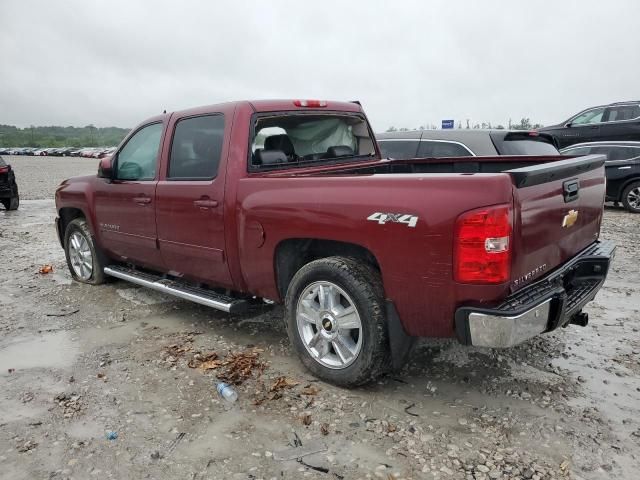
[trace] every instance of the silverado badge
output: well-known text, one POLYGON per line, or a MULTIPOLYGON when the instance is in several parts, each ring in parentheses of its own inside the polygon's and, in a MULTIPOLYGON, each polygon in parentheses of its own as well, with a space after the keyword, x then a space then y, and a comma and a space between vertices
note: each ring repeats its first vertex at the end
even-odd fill
POLYGON ((563 217, 562 226, 564 228, 568 228, 572 226, 576 223, 578 216, 578 211, 576 210, 571 210, 563 217))

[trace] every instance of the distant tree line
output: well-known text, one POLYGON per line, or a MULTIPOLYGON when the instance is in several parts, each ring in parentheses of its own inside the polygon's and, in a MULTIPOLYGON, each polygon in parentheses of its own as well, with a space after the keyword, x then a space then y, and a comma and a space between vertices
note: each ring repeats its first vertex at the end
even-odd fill
MULTIPOLYGON (((465 126, 460 120, 457 124, 457 129, 506 129, 502 124, 493 125, 491 122, 484 122, 471 124, 469 120, 465 120, 465 126)), ((507 128, 511 130, 530 130, 543 127, 544 125, 537 123, 533 124, 529 118, 523 118, 517 123, 513 123, 510 118, 507 128)), ((392 126, 387 129, 386 132, 401 132, 413 130, 421 130, 436 129, 440 127, 432 124, 428 126, 423 125, 414 129, 402 127, 398 128, 392 126)))
POLYGON ((85 147, 114 146, 118 145, 129 131, 130 129, 114 127, 99 128, 92 125, 79 127, 44 126, 40 127, 32 126, 24 128, 8 125, 0 125, 0 147, 85 147))

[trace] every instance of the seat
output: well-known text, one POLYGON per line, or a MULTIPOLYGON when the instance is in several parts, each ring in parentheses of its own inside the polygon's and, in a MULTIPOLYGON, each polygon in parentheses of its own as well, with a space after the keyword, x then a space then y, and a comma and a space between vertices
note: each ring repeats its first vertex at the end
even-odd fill
POLYGON ((288 135, 284 134, 277 135, 273 135, 266 138, 264 144, 264 150, 278 150, 283 152, 286 156, 289 161, 295 161, 296 155, 294 147, 288 135))

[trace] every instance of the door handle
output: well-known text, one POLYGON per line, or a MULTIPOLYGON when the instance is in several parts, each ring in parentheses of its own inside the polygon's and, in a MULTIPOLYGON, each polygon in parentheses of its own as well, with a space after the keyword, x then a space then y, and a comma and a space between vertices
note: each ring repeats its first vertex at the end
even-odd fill
POLYGON ((218 201, 209 199, 210 198, 202 198, 198 200, 193 201, 194 205, 198 207, 203 209, 214 208, 218 206, 218 201))
POLYGON ((151 198, 147 196, 142 195, 142 196, 133 197, 133 201, 138 204, 142 205, 146 205, 151 203, 151 198))

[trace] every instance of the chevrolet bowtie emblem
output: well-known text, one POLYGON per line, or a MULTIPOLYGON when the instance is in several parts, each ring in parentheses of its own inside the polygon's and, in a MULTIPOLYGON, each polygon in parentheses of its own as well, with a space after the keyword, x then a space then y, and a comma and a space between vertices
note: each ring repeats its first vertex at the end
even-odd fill
POLYGON ((576 223, 578 216, 578 211, 576 210, 570 210, 564 217, 562 223, 562 227, 564 228, 568 228, 572 226, 576 223))

